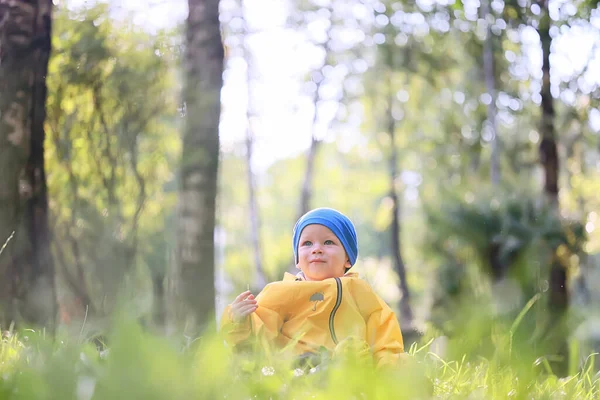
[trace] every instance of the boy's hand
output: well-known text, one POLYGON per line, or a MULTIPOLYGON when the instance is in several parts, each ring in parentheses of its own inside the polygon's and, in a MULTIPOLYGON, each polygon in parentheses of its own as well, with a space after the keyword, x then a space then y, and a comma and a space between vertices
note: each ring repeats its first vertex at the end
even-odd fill
POLYGON ((247 316, 256 311, 258 307, 257 302, 253 294, 249 290, 244 292, 237 296, 235 300, 231 304, 231 317, 234 323, 238 323, 242 322, 247 316))

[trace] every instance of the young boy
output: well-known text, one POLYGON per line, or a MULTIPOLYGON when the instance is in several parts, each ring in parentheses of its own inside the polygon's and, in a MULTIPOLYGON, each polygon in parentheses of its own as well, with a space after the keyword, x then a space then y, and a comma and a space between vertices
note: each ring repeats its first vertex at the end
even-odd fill
POLYGON ((324 346, 332 354, 337 354, 345 344, 352 342, 352 346, 369 350, 377 367, 396 364, 404 351, 402 334, 396 317, 390 308, 358 274, 347 272, 355 264, 358 253, 357 237, 353 223, 344 214, 329 208, 320 208, 308 212, 297 221, 293 234, 293 247, 296 265, 300 272, 295 276, 286 272, 283 281, 268 284, 256 298, 248 290, 242 293, 225 309, 220 330, 226 334, 226 341, 235 346, 241 344, 253 335, 264 339, 279 348, 289 347, 298 357, 318 353, 324 346))

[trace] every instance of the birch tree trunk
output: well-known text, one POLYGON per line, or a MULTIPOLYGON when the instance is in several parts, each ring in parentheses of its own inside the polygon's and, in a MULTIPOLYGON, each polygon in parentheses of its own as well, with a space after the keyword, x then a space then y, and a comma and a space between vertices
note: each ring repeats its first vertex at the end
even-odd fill
POLYGON ((499 142, 496 117, 497 116, 496 101, 496 81, 495 77, 496 71, 493 46, 493 42, 494 36, 491 27, 493 23, 494 19, 489 9, 489 0, 481 0, 481 17, 485 20, 487 25, 486 32, 486 37, 484 41, 483 64, 486 89, 491 99, 490 103, 487 108, 487 119, 492 134, 491 145, 490 172, 490 178, 493 185, 498 185, 500 180, 499 142))
MULTIPOLYGON (((311 137, 311 143, 307 154, 306 163, 306 167, 302 183, 300 201, 299 218, 311 209, 311 202, 313 190, 313 185, 314 167, 316 160, 316 158, 321 142, 315 135, 314 131, 311 137)), ((315 104, 315 116, 313 119, 313 127, 316 119, 316 101, 315 104)))
POLYGON ((185 86, 183 92, 186 110, 180 178, 177 231, 177 278, 176 297, 182 304, 182 314, 190 335, 196 335, 213 322, 215 310, 215 295, 214 240, 218 167, 219 161, 219 142, 218 129, 220 117, 220 94, 222 82, 224 51, 221 39, 219 19, 219 0, 188 0, 189 12, 187 23, 185 59, 185 86))
POLYGON ((242 19, 244 23, 243 53, 247 66, 246 74, 247 86, 247 108, 246 151, 247 173, 247 179, 249 194, 249 210, 250 216, 251 238, 254 256, 257 289, 261 290, 267 283, 267 281, 262 262, 262 255, 260 239, 260 228, 261 224, 260 213, 256 193, 256 178, 252 166, 254 145, 255 139, 253 123, 257 117, 252 97, 251 84, 254 78, 254 66, 252 60, 252 56, 249 45, 249 38, 252 33, 246 15, 246 6, 242 0, 241 4, 242 14, 242 19))
MULTIPOLYGON (((542 66, 541 108, 542 114, 540 125, 541 142, 539 148, 540 162, 544 171, 544 193, 551 205, 558 214, 559 206, 558 193, 559 159, 556 138, 554 101, 551 93, 550 70, 550 56, 552 40, 550 33, 551 21, 548 8, 548 0, 541 0, 540 5, 542 13, 539 25, 537 30, 541 40, 543 61, 542 66)), ((550 277, 550 305, 557 310, 565 310, 568 304, 567 276, 565 268, 555 259, 551 266, 550 277)))
POLYGON ((0 248, 4 247, 0 256, 0 326, 4 329, 12 322, 52 328, 56 317, 56 300, 54 280, 54 270, 49 246, 48 205, 44 160, 44 130, 46 91, 46 77, 51 46, 51 26, 52 0, 0 0, 0 248))
MULTIPOLYGON (((313 97, 313 103, 314 111, 311 128, 312 129, 311 138, 311 143, 307 153, 305 174, 303 178, 300 197, 300 205, 298 218, 312 209, 311 205, 313 194, 313 185, 314 169, 318 152, 322 142, 317 136, 317 124, 319 120, 318 105, 321 99, 320 90, 325 81, 325 76, 321 73, 321 79, 317 81, 313 97)), ((328 27, 325 32, 327 39, 322 46, 325 54, 324 60, 325 60, 320 72, 324 71, 326 66, 332 66, 331 34, 334 23, 332 16, 334 10, 332 5, 328 10, 330 17, 330 22, 328 27)))

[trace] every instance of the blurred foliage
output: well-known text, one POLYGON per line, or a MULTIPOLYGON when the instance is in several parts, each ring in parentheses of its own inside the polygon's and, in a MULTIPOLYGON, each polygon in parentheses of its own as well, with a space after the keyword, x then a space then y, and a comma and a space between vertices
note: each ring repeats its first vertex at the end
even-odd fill
MULTIPOLYGON (((513 319, 529 300, 542 294, 541 306, 534 310, 547 315, 550 265, 554 262, 560 263, 570 277, 577 275, 580 268, 580 257, 584 256, 583 249, 587 236, 582 223, 562 219, 537 196, 525 190, 497 190, 480 191, 477 197, 470 191, 462 197, 448 193, 443 197, 444 201, 431 206, 428 212, 430 224, 436 228, 428 233, 428 247, 439 263, 438 275, 431 322, 446 333, 453 335, 461 331, 461 327, 446 317, 455 314, 457 309, 466 301, 488 306, 492 316, 513 319)), ((544 322, 548 324, 548 316, 542 315, 544 322)))
MULTIPOLYGON (((599 385, 585 357, 600 346, 596 319, 599 299, 600 206, 599 135, 591 120, 599 108, 598 83, 588 82, 592 59, 583 70, 553 80, 557 133, 561 155, 559 217, 544 207, 538 156, 540 71, 535 71, 531 36, 536 24, 535 4, 528 1, 492 2, 502 186, 489 189, 490 138, 486 120, 487 99, 482 70, 483 27, 476 2, 308 1, 293 2, 287 29, 295 34, 288 45, 312 47, 317 55, 296 83, 301 87, 298 104, 320 98, 323 109, 320 137, 323 141, 315 166, 313 206, 333 206, 348 215, 357 226, 361 256, 355 267, 393 307, 398 303, 397 277, 391 267, 389 229, 391 218, 387 156, 390 144, 385 114, 390 108, 395 122, 399 174, 394 181, 402 200, 402 249, 417 317, 427 339, 449 333, 448 354, 419 352, 437 397, 525 398, 598 397, 599 385), (567 316, 567 339, 580 338, 581 360, 570 360, 570 378, 560 380, 549 372, 554 362, 545 310, 548 268, 555 256, 568 271, 572 313, 567 316)), ((186 109, 178 103, 180 84, 180 31, 148 33, 128 20, 111 20, 108 4, 98 4, 77 10, 57 5, 48 84, 46 156, 53 241, 61 308, 61 321, 84 338, 109 329, 96 323, 124 302, 132 308, 131 318, 146 321, 165 301, 172 256, 180 118, 186 109)), ((342 369, 295 378, 292 371, 272 366, 276 359, 236 359, 211 338, 198 339, 199 353, 186 351, 127 324, 110 340, 110 358, 104 359, 91 344, 72 343, 34 346, 11 336, 2 342, 0 394, 22 392, 21 398, 75 398, 176 398, 229 396, 345 398, 348 390, 365 391, 374 398, 396 397, 411 387, 411 375, 373 377, 367 370, 342 369)), ((217 228, 218 293, 223 304, 249 286, 256 291, 248 201, 245 146, 242 140, 223 148, 220 167, 217 228)), ((288 158, 275 157, 257 176, 263 262, 268 280, 276 280, 293 267, 291 241, 306 161, 301 148, 288 158)), ((556 36, 579 24, 597 32, 588 18, 598 11, 596 2, 577 2, 574 15, 564 3, 555 14, 556 36)), ((222 18, 230 59, 224 80, 236 83, 235 60, 242 33, 236 1, 222 18)), ((261 82, 271 77, 260 70, 252 87, 263 97, 261 82)), ((267 125, 257 100, 257 126, 267 125)), ((253 26, 254 41, 269 33, 253 26)), ((257 148, 270 141, 257 133, 257 148)), ((280 126, 278 133, 288 135, 287 126, 280 126)))
POLYGON ((56 8, 53 35, 53 51, 49 67, 46 129, 47 133, 46 150, 53 250, 57 264, 61 321, 66 323, 92 316, 101 317, 110 313, 118 301, 118 295, 126 286, 137 298, 137 309, 148 311, 152 292, 148 277, 164 276, 168 252, 165 219, 175 205, 175 194, 168 184, 174 180, 175 164, 179 149, 176 75, 177 50, 173 33, 163 32, 153 35, 124 22, 120 23, 107 18, 108 6, 103 3, 89 8, 73 10, 64 6, 56 8))
MULTIPOLYGON (((430 211, 431 224, 439 228, 430 233, 431 238, 429 242, 435 247, 449 248, 448 241, 455 241, 455 246, 460 249, 466 246, 472 247, 477 257, 476 262, 481 265, 482 271, 494 280, 500 280, 509 276, 516 277, 523 287, 531 284, 545 275, 538 272, 514 270, 513 264, 519 264, 519 260, 527 251, 530 246, 537 246, 540 251, 552 252, 557 249, 556 256, 565 268, 574 267, 571 256, 579 257, 586 239, 586 233, 583 225, 576 221, 561 221, 554 211, 535 195, 524 192, 512 191, 508 193, 485 193, 480 191, 477 197, 471 192, 465 193, 465 200, 449 194, 437 208, 430 211)), ((528 290, 529 297, 534 293, 528 290)))
MULTIPOLYGON (((169 340, 145 332, 123 315, 110 332, 108 349, 100 352, 90 343, 72 341, 50 342, 37 332, 23 332, 0 341, 0 368, 3 378, 0 382, 0 398, 5 399, 130 399, 249 398, 346 399, 350 398, 375 399, 451 399, 559 398, 578 399, 597 398, 600 391, 600 376, 593 371, 594 355, 573 364, 568 377, 560 378, 554 375, 546 356, 532 362, 525 362, 516 351, 517 347, 502 347, 508 340, 508 333, 498 333, 496 343, 491 345, 492 357, 467 360, 463 357, 447 358, 434 352, 435 342, 412 347, 407 361, 397 369, 375 371, 368 363, 360 363, 350 353, 343 357, 326 358, 317 368, 298 368, 293 360, 278 352, 268 353, 263 352, 233 353, 215 335, 207 335, 184 349, 169 340)), ((474 328, 465 335, 465 339, 476 339, 468 333, 478 331, 474 328)))

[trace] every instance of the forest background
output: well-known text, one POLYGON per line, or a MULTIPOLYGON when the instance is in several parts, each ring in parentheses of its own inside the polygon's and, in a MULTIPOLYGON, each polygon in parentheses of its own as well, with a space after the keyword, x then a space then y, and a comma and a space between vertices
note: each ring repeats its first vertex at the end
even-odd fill
MULTIPOLYGON (((52 326, 57 332, 73 332, 91 338, 104 335, 119 307, 151 331, 163 334, 184 331, 190 337, 248 285, 255 292, 294 268, 291 247, 292 224, 311 207, 336 207, 354 221, 358 231, 360 255, 355 268, 396 311, 409 344, 444 337, 471 354, 486 353, 487 340, 495 341, 487 321, 514 321, 525 308, 534 317, 524 320, 523 335, 548 359, 557 368, 575 353, 583 359, 600 344, 600 196, 600 12, 597 1, 527 0, 438 1, 304 0, 278 2, 221 0, 219 6, 220 36, 210 32, 211 24, 193 24, 183 2, 53 2, 49 47, 40 47, 39 54, 49 53, 44 118, 29 112, 31 132, 23 142, 34 159, 42 137, 43 192, 47 187, 47 211, 40 200, 39 157, 28 182, 18 167, 22 154, 11 148, 17 131, 10 129, 20 97, 2 96, 2 194, 17 188, 18 195, 4 197, 0 218, 3 330, 15 323, 52 326), (206 49, 222 49, 222 77, 194 87, 193 51, 190 46, 195 29, 206 49), (213 162, 200 178, 197 197, 190 192, 186 150, 213 162), (49 246, 43 263, 21 261, 41 245, 49 246), (191 140, 194 125, 205 136, 191 140), (200 242, 193 258, 185 249, 200 242), (193 200, 206 206, 194 214, 193 200)), ((0 68, 4 93, 10 92, 11 62, 0 68)), ((214 65, 197 56, 199 76, 214 65)), ((2 12, 14 6, 0 2, 2 12)))

